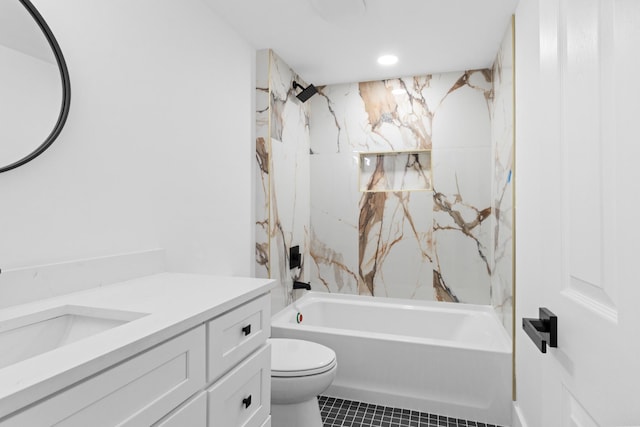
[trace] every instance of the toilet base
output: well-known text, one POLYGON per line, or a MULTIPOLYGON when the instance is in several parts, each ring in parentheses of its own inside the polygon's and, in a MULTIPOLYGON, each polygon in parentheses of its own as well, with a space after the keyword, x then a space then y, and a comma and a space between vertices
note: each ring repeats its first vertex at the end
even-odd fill
POLYGON ((322 427, 322 422, 317 397, 303 402, 292 404, 271 404, 272 427, 322 427))

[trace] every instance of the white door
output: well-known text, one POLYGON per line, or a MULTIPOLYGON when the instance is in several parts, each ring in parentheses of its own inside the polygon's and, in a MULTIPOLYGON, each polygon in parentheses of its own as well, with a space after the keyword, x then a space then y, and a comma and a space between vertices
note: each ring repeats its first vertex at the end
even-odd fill
POLYGON ((516 287, 516 364, 517 402, 528 427, 601 426, 640 426, 640 75, 640 0, 521 0, 516 19, 516 110, 516 287), (558 316, 558 346, 542 354, 522 331, 522 317, 537 317, 539 306, 547 307, 558 316))

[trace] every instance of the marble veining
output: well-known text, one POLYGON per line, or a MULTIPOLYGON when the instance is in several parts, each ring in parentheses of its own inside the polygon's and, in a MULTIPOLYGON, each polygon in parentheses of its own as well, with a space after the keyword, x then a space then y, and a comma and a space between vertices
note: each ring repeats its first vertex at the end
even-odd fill
MULTIPOLYGON (((454 289, 464 278, 460 273, 460 269, 470 269, 472 265, 476 274, 477 285, 488 285, 488 280, 479 281, 483 277, 487 280, 491 275, 491 268, 488 261, 490 247, 487 233, 482 233, 481 226, 483 222, 489 218, 492 212, 490 207, 480 209, 466 203, 460 193, 446 195, 434 190, 434 219, 433 228, 436 241, 435 250, 434 286, 436 290, 436 299, 442 301, 456 302, 460 301, 454 289), (461 254, 472 255, 475 262, 468 266, 463 265, 470 260, 460 256, 461 254), (451 253, 451 247, 456 248, 456 256, 451 253), (471 250, 457 252, 464 247, 470 248, 471 250), (477 270, 480 264, 481 270, 477 270), (476 249, 475 254, 472 248, 476 249)), ((462 301, 468 302, 466 298, 462 301)))
POLYGON ((375 192, 363 194, 360 204, 359 233, 359 294, 372 295, 414 297, 420 288, 430 285, 430 268, 432 261, 432 241, 429 226, 429 216, 420 215, 428 206, 429 194, 424 192, 375 192))
POLYGON ((513 153, 514 139, 513 116, 514 112, 513 97, 514 86, 513 75, 513 24, 511 24, 505 33, 492 70, 494 83, 494 99, 491 107, 493 168, 492 179, 492 207, 494 212, 492 238, 493 244, 492 259, 493 273, 491 279, 491 302, 508 332, 512 333, 513 244, 513 153))
POLYGON ((278 309, 292 301, 292 280, 310 281, 314 290, 345 293, 495 305, 506 325, 511 312, 512 168, 512 81, 508 70, 510 46, 506 36, 493 68, 318 87, 319 92, 304 105, 295 98, 292 81, 307 84, 272 51, 259 51, 256 102, 256 177, 257 181, 256 228, 256 272, 278 280, 280 285, 274 293, 278 309), (303 256, 303 269, 288 269, 288 251, 292 245, 300 245, 303 256))
POLYGON ((315 264, 315 268, 319 270, 323 269, 323 273, 318 275, 318 279, 326 291, 333 291, 352 294, 357 292, 358 274, 351 270, 343 254, 325 245, 319 237, 312 232, 312 240, 314 243, 311 247, 311 258, 315 264))
POLYGON ((488 207, 481 210, 473 206, 464 203, 460 194, 456 194, 452 197, 448 197, 441 193, 434 191, 434 210, 446 213, 453 222, 452 224, 434 222, 434 230, 449 230, 458 231, 475 242, 478 248, 478 255, 486 266, 487 273, 491 275, 491 268, 489 264, 487 253, 487 249, 481 240, 474 234, 474 230, 491 215, 492 209, 488 207), (465 219, 466 212, 469 219, 465 219))
POLYGON ((360 191, 405 191, 432 190, 431 165, 431 151, 415 151, 414 152, 360 153, 360 191))
POLYGON ((264 50, 257 53, 256 58, 256 139, 255 190, 256 194, 255 205, 255 255, 256 259, 255 272, 256 277, 263 278, 269 278, 269 200, 270 196, 269 163, 270 140, 269 135, 269 64, 269 51, 264 50))
POLYGON ((310 219, 309 182, 309 155, 310 149, 309 126, 309 106, 300 102, 293 87, 293 81, 306 85, 303 79, 299 76, 271 50, 258 52, 257 59, 258 64, 256 114, 257 119, 256 160, 257 175, 256 258, 256 271, 278 281, 279 285, 273 292, 273 311, 279 310, 293 300, 292 284, 295 280, 306 281, 306 262, 309 258, 309 223, 310 219), (289 248, 299 244, 303 261, 302 268, 290 270, 289 265, 289 248))
POLYGON ((311 189, 312 231, 311 252, 314 262, 311 274, 312 285, 317 284, 330 291, 397 297, 488 303, 490 269, 487 256, 490 249, 488 228, 482 225, 492 213, 489 190, 463 201, 457 180, 464 180, 472 190, 479 174, 486 176, 486 189, 490 189, 490 132, 488 104, 493 97, 491 70, 471 70, 462 72, 321 87, 321 97, 311 100, 311 189), (359 167, 348 159, 355 156, 367 157, 368 152, 398 153, 395 165, 379 156, 371 155, 363 175, 340 169, 359 167), (416 156, 401 152, 427 150, 434 175, 424 173, 426 168, 416 156), (334 178, 327 177, 326 166, 335 165, 332 173, 344 178, 340 186, 330 185, 334 178), (476 264, 466 276, 457 273, 460 265, 476 264), (456 246, 473 246, 475 253, 466 250, 462 256, 455 250, 456 246), (462 160, 451 154, 466 150, 472 153, 462 160), (478 264, 482 264, 483 280, 477 280, 478 264), (356 231, 346 225, 357 222, 356 231), (465 288, 483 288, 469 293, 465 288), (392 191, 397 190, 416 190, 415 186, 424 191, 392 191), (352 186, 366 192, 351 191, 352 186), (484 153, 480 159, 475 152, 484 153))

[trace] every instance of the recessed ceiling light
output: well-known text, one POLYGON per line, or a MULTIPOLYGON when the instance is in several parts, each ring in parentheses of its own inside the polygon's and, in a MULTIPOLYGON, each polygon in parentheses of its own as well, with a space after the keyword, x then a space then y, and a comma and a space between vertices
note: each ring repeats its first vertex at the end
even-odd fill
POLYGON ((398 61, 398 57, 394 55, 381 55, 377 60, 377 62, 381 65, 393 65, 397 63, 398 61))

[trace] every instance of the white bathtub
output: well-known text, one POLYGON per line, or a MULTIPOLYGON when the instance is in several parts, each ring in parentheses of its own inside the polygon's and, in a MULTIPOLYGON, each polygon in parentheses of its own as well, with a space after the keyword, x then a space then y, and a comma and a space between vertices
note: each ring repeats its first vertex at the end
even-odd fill
POLYGON ((325 395, 415 410, 464 419, 509 426, 511 422, 511 340, 491 307, 474 305, 307 292, 305 296, 272 317, 272 336, 303 339, 320 343, 336 350, 338 365, 337 377, 325 395), (304 319, 299 325, 295 319, 299 311, 304 319))

